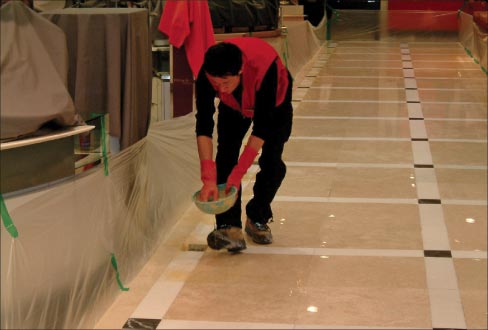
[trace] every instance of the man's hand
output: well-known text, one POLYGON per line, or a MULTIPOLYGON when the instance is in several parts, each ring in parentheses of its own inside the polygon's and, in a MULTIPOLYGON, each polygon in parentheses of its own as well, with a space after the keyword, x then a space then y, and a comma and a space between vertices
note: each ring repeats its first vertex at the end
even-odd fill
POLYGON ((204 184, 200 191, 199 201, 205 201, 218 200, 218 188, 216 184, 212 184, 208 183, 210 184, 204 184))
POLYGON ((209 199, 216 200, 218 199, 218 190, 216 182, 217 181, 216 166, 215 162, 212 160, 201 160, 200 164, 201 166, 201 179, 203 183, 203 186, 200 192, 199 200, 204 201, 208 201, 209 199))

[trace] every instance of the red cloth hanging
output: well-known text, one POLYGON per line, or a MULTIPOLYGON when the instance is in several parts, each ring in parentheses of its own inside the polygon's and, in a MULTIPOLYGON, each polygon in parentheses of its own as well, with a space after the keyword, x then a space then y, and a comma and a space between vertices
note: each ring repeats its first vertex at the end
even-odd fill
POLYGON ((211 18, 207 1, 183 0, 168 0, 165 5, 158 28, 163 33, 167 35, 171 44, 179 49, 184 44, 187 59, 194 77, 196 77, 203 63, 204 55, 207 49, 215 43, 211 18))

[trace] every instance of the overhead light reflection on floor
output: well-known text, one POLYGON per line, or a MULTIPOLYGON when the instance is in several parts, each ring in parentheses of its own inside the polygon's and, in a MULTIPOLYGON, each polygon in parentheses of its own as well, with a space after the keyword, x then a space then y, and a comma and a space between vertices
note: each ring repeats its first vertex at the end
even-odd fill
POLYGON ((308 306, 307 311, 313 313, 314 313, 318 312, 318 308, 315 306, 308 306))

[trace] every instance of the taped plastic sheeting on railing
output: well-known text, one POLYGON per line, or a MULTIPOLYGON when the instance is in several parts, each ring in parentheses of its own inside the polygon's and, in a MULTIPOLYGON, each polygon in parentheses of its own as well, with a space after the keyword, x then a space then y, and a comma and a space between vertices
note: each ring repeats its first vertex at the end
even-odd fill
POLYGON ((129 291, 129 288, 123 286, 122 282, 120 278, 120 274, 119 272, 117 263, 116 259, 115 254, 112 253, 111 256, 111 263, 116 273, 116 279, 119 287, 121 291, 129 291))
POLYGON ((8 211, 2 195, 0 194, 0 212, 3 224, 6 229, 13 238, 17 238, 18 236, 18 232, 16 226, 14 225, 12 220, 8 211))

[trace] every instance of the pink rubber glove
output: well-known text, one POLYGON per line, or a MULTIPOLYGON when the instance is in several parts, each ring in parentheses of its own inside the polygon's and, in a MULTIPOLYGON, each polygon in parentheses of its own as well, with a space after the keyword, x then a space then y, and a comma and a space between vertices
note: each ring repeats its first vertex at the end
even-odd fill
POLYGON ((253 147, 246 146, 242 154, 241 155, 237 164, 233 169, 227 180, 226 189, 227 194, 232 186, 233 186, 239 189, 241 181, 243 177, 246 173, 249 168, 252 164, 258 153, 259 152, 252 148, 253 147))
POLYGON ((200 201, 208 201, 209 199, 214 200, 218 200, 218 190, 216 182, 217 182, 216 163, 212 160, 201 160, 200 164, 201 166, 201 179, 203 183, 203 186, 200 192, 200 201))

